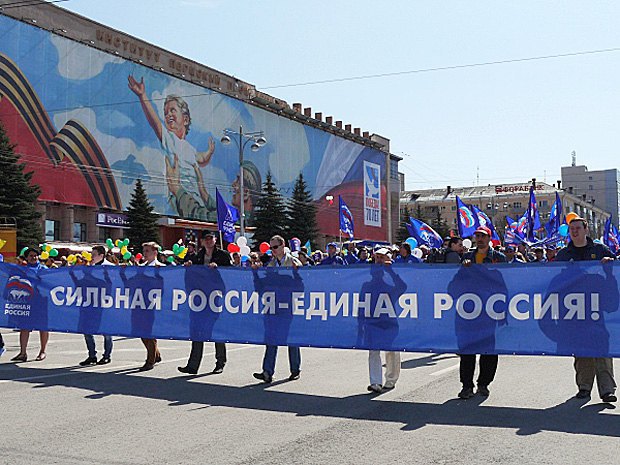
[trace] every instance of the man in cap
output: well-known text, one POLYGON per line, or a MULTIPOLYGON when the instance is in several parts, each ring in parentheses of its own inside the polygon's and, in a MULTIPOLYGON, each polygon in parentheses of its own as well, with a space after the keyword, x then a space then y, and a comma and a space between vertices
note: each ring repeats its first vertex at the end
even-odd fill
MULTIPOLYGON (((479 264, 502 263, 506 263, 506 258, 502 253, 495 250, 490 246, 490 242, 492 233, 488 227, 484 226, 480 226, 474 233, 476 248, 473 250, 465 253, 462 260, 463 266, 469 266, 474 263, 479 264)), ((473 379, 475 370, 476 360, 476 354, 459 354, 460 358, 460 380, 463 387, 457 397, 464 399, 468 399, 474 396, 474 383, 473 379)), ((479 374, 477 382, 479 394, 485 397, 490 393, 488 386, 494 379, 498 364, 498 355, 494 354, 481 354, 479 362, 479 374)), ((486 283, 480 283, 482 287, 486 283)))
POLYGON ((517 254, 517 249, 515 245, 510 244, 505 247, 504 252, 506 259, 507 263, 525 263, 525 261, 520 258, 517 254))
MULTIPOLYGON (((613 368, 613 359, 606 357, 575 357, 574 366, 578 388, 577 398, 589 398, 596 377, 600 397, 605 402, 616 402, 617 398, 615 394, 616 386, 613 368)), ((576 217, 569 222, 569 233, 571 240, 568 245, 557 253, 556 261, 576 261, 597 260, 604 264, 614 260, 614 256, 607 246, 593 241, 588 235, 588 223, 584 218, 576 217)))
POLYGON ((343 259, 337 253, 337 244, 334 242, 330 242, 327 246, 327 250, 328 256, 323 259, 320 263, 320 265, 344 265, 343 259))
POLYGON ((545 247, 545 253, 547 262, 552 262, 556 261, 557 249, 555 245, 554 244, 550 244, 545 247))

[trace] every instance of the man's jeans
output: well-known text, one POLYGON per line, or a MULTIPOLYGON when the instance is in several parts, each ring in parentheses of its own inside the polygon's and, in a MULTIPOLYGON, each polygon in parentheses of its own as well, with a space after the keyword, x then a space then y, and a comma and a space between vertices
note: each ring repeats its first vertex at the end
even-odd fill
MULTIPOLYGON (((271 376, 273 376, 275 369, 278 346, 268 345, 266 347, 263 362, 263 372, 271 376)), ((299 347, 288 346, 288 352, 290 371, 292 373, 296 373, 300 372, 301 358, 299 347)))
MULTIPOLYGON (((88 358, 96 358, 97 353, 96 348, 95 340, 93 335, 84 335, 85 340, 88 350, 88 358)), ((113 346, 112 336, 103 336, 104 340, 104 351, 103 358, 111 358, 111 354, 113 346)))

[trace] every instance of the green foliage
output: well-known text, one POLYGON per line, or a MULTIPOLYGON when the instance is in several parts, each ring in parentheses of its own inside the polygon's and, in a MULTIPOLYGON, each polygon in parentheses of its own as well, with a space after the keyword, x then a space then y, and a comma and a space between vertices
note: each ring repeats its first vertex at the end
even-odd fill
POLYGON ((302 247, 309 239, 313 250, 317 248, 316 239, 318 235, 318 229, 316 217, 317 213, 317 205, 313 200, 307 184, 304 179, 302 174, 300 173, 296 181, 291 198, 287 203, 287 229, 288 239, 295 237, 300 238, 302 247))
POLYGON ((154 208, 148 198, 140 179, 137 179, 127 211, 128 221, 130 226, 126 237, 130 240, 130 245, 136 251, 140 250, 141 244, 145 242, 155 241, 159 242, 159 231, 158 220, 159 216, 154 212, 154 208))
POLYGON ((277 234, 286 237, 287 231, 287 215, 285 202, 280 192, 276 187, 272 179, 271 173, 268 172, 264 181, 261 194, 254 208, 254 225, 256 229, 253 236, 254 244, 257 245, 263 242, 268 242, 272 236, 277 234))
POLYGON ((14 152, 14 147, 11 143, 2 125, 0 123, 0 171, 2 175, 0 182, 0 218, 15 219, 17 226, 17 251, 27 246, 37 246, 44 240, 41 225, 41 213, 36 210, 37 201, 40 194, 40 187, 32 184, 33 172, 25 172, 25 164, 20 162, 20 156, 14 152))

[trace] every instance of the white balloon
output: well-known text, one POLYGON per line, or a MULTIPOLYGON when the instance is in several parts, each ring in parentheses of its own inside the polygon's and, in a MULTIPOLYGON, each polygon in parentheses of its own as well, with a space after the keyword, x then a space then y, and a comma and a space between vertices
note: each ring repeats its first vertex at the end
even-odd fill
POLYGON ((247 238, 243 236, 241 236, 237 239, 236 244, 240 247, 247 246, 247 238))
POLYGON ((245 246, 240 246, 240 252, 241 256, 247 256, 250 254, 251 250, 247 245, 243 245, 245 246))
POLYGON ((418 248, 416 248, 412 251, 412 255, 417 258, 420 259, 422 258, 423 254, 422 250, 418 248))
POLYGON ((469 239, 464 239, 463 242, 463 246, 467 249, 471 248, 472 244, 472 241, 469 239))

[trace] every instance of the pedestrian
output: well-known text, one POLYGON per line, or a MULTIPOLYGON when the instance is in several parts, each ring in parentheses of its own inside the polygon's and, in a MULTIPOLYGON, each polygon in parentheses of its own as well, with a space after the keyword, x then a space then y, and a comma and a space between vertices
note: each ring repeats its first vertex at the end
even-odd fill
POLYGON ((396 257, 395 263, 408 264, 417 263, 421 263, 421 260, 413 255, 412 256, 412 251, 411 246, 408 242, 404 242, 400 244, 398 251, 398 255, 396 257))
POLYGON ((517 248, 513 245, 506 245, 505 249, 504 250, 504 255, 505 253, 507 263, 525 263, 525 261, 521 256, 521 255, 517 253, 517 248))
MULTIPOLYGON (((158 349, 157 339, 147 338, 141 338, 142 341, 147 351, 147 357, 144 365, 138 371, 147 371, 153 369, 156 363, 161 362, 161 355, 158 349)), ((142 244, 144 263, 142 266, 151 267, 164 267, 166 265, 158 260, 158 255, 160 247, 156 242, 147 242, 142 244)))
MULTIPOLYGON (((24 251, 24 254, 26 265, 29 269, 36 272, 48 268, 39 262, 39 252, 37 249, 30 247, 24 251)), ((31 330, 20 329, 20 353, 11 359, 11 361, 22 362, 27 362, 27 347, 31 330)), ((40 339, 40 349, 39 353, 35 359, 35 361, 42 361, 46 359, 46 350, 49 339, 49 331, 39 331, 40 339)))
POLYGON ((337 253, 337 244, 334 242, 332 242, 327 245, 327 257, 323 258, 319 265, 344 265, 343 259, 337 253))
MULTIPOLYGON (((270 248, 272 252, 272 256, 271 260, 266 267, 291 267, 296 270, 302 266, 301 262, 291 254, 285 251, 285 241, 283 237, 279 235, 274 235, 270 240, 270 248)), ((277 345, 266 345, 262 366, 262 371, 253 373, 254 378, 264 381, 266 383, 271 383, 274 375, 278 348, 277 345)), ((288 346, 288 352, 290 373, 289 380, 291 381, 299 379, 300 375, 301 361, 300 347, 288 346)))
POLYGON ((5 344, 1 332, 0 334, 0 355, 1 357, 4 353, 6 349, 5 348, 5 344))
POLYGON ((462 257, 465 252, 462 238, 458 236, 453 236, 455 237, 450 237, 447 243, 445 255, 445 259, 444 263, 461 263, 462 257))
MULTIPOLYGON (((463 266, 469 266, 472 264, 506 263, 506 258, 502 253, 497 251, 490 247, 491 233, 490 229, 485 226, 478 227, 474 234, 476 248, 464 254, 462 261, 463 266)), ((498 354, 480 354, 479 359, 479 375, 477 381, 477 392, 485 397, 490 395, 489 386, 494 379, 497 370, 498 362, 498 354)), ((462 384, 462 389, 457 396, 465 400, 474 396, 474 377, 476 361, 476 354, 459 354, 460 358, 460 380, 462 384)))
MULTIPOLYGON (((604 403, 617 402, 613 365, 613 358, 603 357, 574 357, 574 366, 578 391, 575 397, 583 399, 590 397, 593 384, 596 378, 599 394, 604 403)), ((569 222, 570 243, 557 253, 556 261, 574 261, 597 260, 604 264, 614 260, 614 256, 607 246, 593 241, 588 235, 589 230, 587 220, 578 216, 569 222)))
POLYGON ((353 265, 358 263, 359 261, 358 254, 357 252, 355 243, 351 241, 351 242, 347 243, 346 246, 347 253, 344 257, 343 260, 345 265, 353 265))
MULTIPOLYGON (((215 233, 211 231, 206 230, 202 232, 202 246, 196 257, 196 265, 205 265, 213 268, 231 266, 231 257, 227 252, 217 247, 215 233)), ((204 349, 204 341, 192 341, 191 349, 188 361, 186 365, 178 368, 181 373, 192 374, 197 374, 202 360, 204 349)), ((214 374, 222 374, 227 361, 226 347, 225 343, 215 342, 215 367, 212 372, 214 374)))
MULTIPOLYGON (((93 335, 89 334, 85 334, 84 336, 88 352, 88 357, 78 364, 81 366, 95 365, 103 365, 111 363, 111 355, 113 347, 113 343, 112 336, 106 335, 103 336, 104 342, 104 352, 102 357, 98 362, 97 358, 96 343, 93 335)), ((92 248, 92 253, 91 266, 114 266, 114 264, 107 260, 106 257, 107 252, 105 247, 101 245, 97 245, 92 248)))
POLYGON ((557 249, 555 245, 551 244, 545 247, 545 251, 546 261, 548 262, 552 262, 556 261, 557 249))

